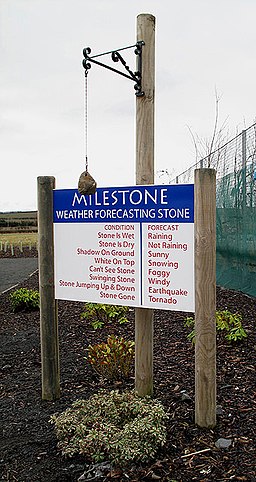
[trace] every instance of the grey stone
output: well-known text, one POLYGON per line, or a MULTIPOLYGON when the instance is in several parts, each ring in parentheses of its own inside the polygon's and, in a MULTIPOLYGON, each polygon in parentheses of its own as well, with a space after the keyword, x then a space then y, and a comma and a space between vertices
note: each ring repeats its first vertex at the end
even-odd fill
POLYGON ((184 401, 192 401, 192 399, 185 390, 183 390, 179 393, 181 393, 181 400, 184 401))
POLYGON ((224 411, 221 405, 217 405, 216 408, 216 415, 223 415, 224 413, 224 411))
POLYGON ((90 482, 99 481, 99 480, 104 478, 105 480, 106 473, 110 471, 111 469, 111 465, 107 462, 103 462, 101 463, 89 466, 89 469, 84 472, 78 479, 77 482, 81 482, 86 481, 90 482))
POLYGON ((226 449, 230 447, 232 443, 232 440, 223 438, 219 438, 215 443, 215 446, 218 448, 222 449, 226 449))

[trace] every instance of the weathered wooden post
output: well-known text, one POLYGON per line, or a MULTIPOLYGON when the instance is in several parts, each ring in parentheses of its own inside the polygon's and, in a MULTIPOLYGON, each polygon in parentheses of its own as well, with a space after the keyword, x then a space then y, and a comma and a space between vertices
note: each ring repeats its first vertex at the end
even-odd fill
POLYGON ((196 337, 195 348, 195 423, 202 427, 210 428, 216 426, 216 173, 214 169, 197 169, 195 172, 195 333, 196 337))
MULTIPOLYGON (((137 97, 136 104, 136 185, 154 184, 154 108, 155 86, 155 16, 148 14, 140 14, 137 18, 137 41, 144 41, 142 56, 142 89, 145 95, 141 97, 137 97)), ((136 308, 135 313, 135 389, 140 396, 152 395, 153 391, 153 310, 144 308, 136 308)))
POLYGON ((53 400, 60 398, 60 381, 59 358, 58 331, 57 304, 55 300, 54 285, 54 253, 53 230, 53 190, 55 186, 55 178, 48 176, 37 177, 38 185, 38 226, 39 276, 40 298, 40 326, 41 348, 42 392, 42 400, 53 400))

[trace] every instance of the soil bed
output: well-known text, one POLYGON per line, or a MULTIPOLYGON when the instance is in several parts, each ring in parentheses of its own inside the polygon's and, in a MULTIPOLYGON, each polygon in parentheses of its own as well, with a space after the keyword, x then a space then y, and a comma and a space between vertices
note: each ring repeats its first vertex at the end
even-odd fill
MULTIPOLYGON (((194 423, 194 349, 187 339, 188 329, 183 326, 186 313, 155 310, 154 335, 154 397, 160 400, 169 412, 167 445, 158 453, 157 458, 147 465, 136 464, 122 471, 108 466, 97 468, 81 457, 66 459, 59 453, 53 427, 49 422, 50 415, 65 410, 76 399, 87 398, 101 388, 121 390, 134 387, 134 377, 124 384, 114 385, 97 377, 84 359, 88 345, 106 340, 109 333, 121 334, 127 339, 134 339, 134 310, 129 311, 129 324, 120 326, 113 324, 95 332, 88 323, 79 319, 84 303, 59 301, 59 329, 61 372, 61 399, 54 402, 41 401, 39 312, 13 314, 11 310, 8 292, 0 296, 1 342, 1 365, 0 422, 2 433, 0 444, 0 481, 38 482, 69 481, 76 482, 82 474, 87 473, 83 480, 148 481, 152 480, 189 482, 193 481, 256 481, 256 451, 255 447, 256 407, 255 375, 256 347, 255 321, 256 299, 234 291, 217 288, 217 309, 241 313, 248 338, 240 344, 231 345, 218 333, 217 360, 217 401, 218 405, 217 426, 212 430, 199 429, 194 423), (232 441, 228 449, 217 448, 215 444, 220 437, 232 441)), ((18 286, 38 289, 38 274, 36 273, 18 286)))

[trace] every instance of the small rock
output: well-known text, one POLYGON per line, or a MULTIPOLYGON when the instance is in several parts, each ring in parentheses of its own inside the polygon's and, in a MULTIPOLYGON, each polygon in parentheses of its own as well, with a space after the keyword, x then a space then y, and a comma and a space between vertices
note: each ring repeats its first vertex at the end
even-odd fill
POLYGON ((111 465, 107 462, 103 462, 101 463, 89 466, 89 469, 84 472, 78 479, 77 482, 81 482, 85 481, 92 482, 97 482, 101 479, 105 478, 106 473, 110 471, 111 469, 111 465))
POLYGON ((161 476, 156 475, 153 471, 151 474, 151 479, 154 480, 160 480, 161 478, 161 476))
POLYGON ((179 393, 181 393, 181 400, 184 401, 192 401, 192 399, 185 390, 183 390, 179 393))
POLYGON ((216 415, 223 415, 224 413, 224 411, 221 405, 217 405, 216 408, 216 415))
POLYGON ((219 438, 215 443, 215 446, 218 448, 222 449, 226 449, 230 447, 232 443, 232 440, 223 438, 219 438))

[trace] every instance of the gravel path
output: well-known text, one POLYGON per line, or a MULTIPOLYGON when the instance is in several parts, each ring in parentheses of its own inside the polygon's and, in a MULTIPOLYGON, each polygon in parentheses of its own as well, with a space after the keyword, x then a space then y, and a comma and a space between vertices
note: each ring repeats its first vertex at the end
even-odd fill
POLYGON ((26 279, 31 274, 38 268, 38 258, 14 258, 12 259, 8 258, 0 259, 0 294, 26 279))

